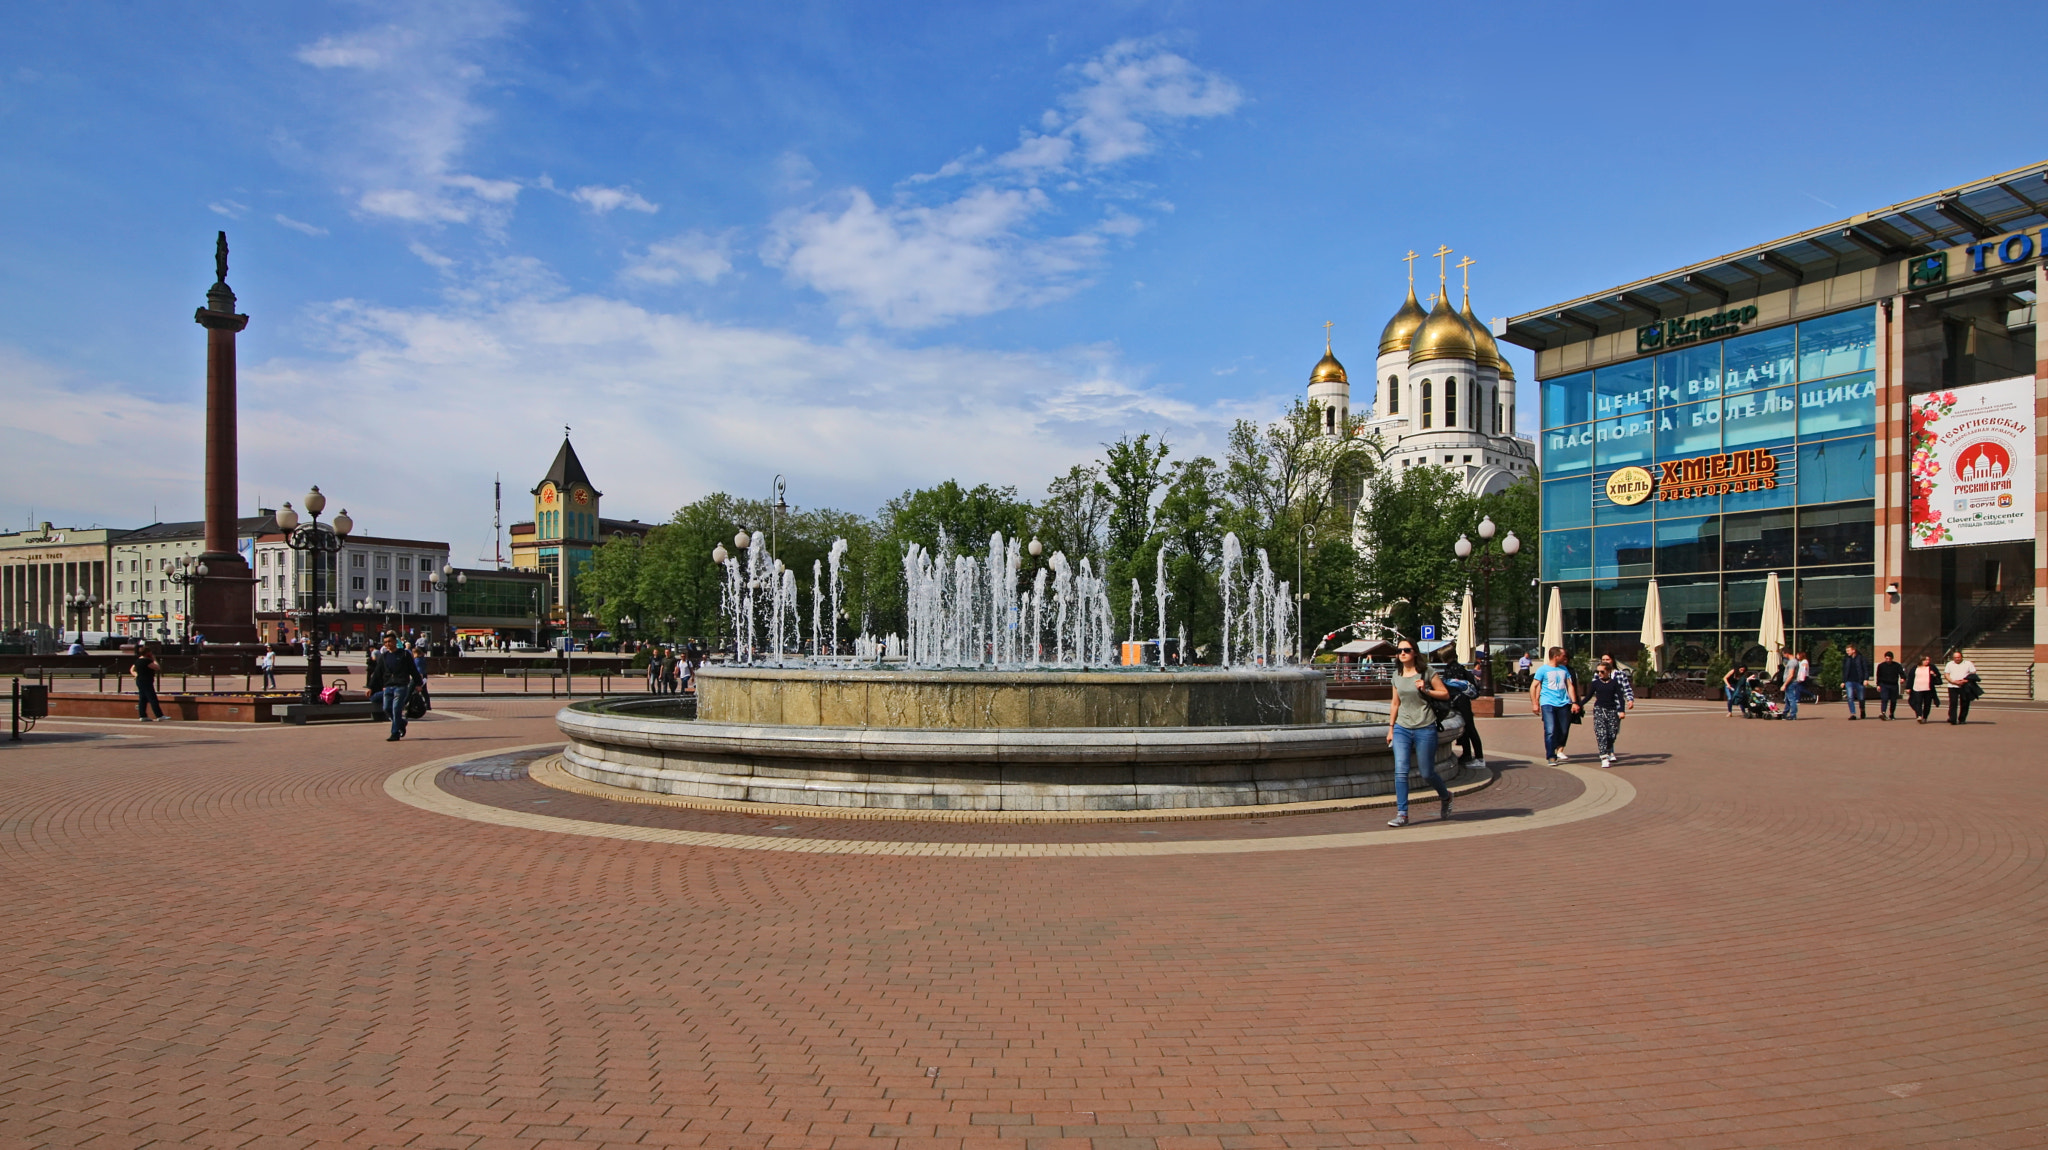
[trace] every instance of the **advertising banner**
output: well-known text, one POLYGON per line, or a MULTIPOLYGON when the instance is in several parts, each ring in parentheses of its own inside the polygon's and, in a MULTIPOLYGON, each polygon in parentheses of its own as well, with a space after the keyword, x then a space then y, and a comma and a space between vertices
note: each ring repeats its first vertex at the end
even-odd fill
POLYGON ((1917 548, 2032 540, 2035 534, 2035 379, 2028 376, 1922 394, 1910 399, 1910 546, 1917 548))

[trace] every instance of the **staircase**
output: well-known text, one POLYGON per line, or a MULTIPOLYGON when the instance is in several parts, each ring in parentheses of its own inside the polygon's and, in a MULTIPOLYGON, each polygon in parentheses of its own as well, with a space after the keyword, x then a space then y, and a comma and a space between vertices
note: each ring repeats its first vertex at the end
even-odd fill
POLYGON ((1993 628, 1965 647, 1965 653, 1977 668, 1987 701, 2033 700, 2034 611, 2031 605, 2006 612, 1993 628))

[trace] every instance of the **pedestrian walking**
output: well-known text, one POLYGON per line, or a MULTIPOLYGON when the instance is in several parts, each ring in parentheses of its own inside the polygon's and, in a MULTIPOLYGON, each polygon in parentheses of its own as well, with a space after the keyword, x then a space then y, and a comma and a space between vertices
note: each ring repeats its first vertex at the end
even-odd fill
POLYGON ((685 664, 686 674, 682 684, 684 690, 694 690, 694 679, 704 658, 705 648, 698 640, 692 639, 685 646, 685 664))
POLYGON ((1576 689, 1576 680, 1569 668, 1565 666, 1566 654, 1563 647, 1551 647, 1548 652, 1546 664, 1532 672, 1530 691, 1532 713, 1542 717, 1546 760, 1561 763, 1567 760, 1565 748, 1573 715, 1579 713, 1581 708, 1576 689))
POLYGON ((165 718, 156 691, 157 679, 162 670, 152 645, 146 643, 138 645, 133 665, 133 673, 136 681, 138 718, 141 722, 161 721, 165 718))
POLYGON ((1396 665, 1392 679, 1395 711, 1389 717, 1387 741, 1394 754, 1397 814, 1387 825, 1397 827, 1408 825, 1409 772, 1417 768, 1435 790, 1441 803, 1440 818, 1450 818, 1453 797, 1437 771, 1435 763, 1439 732, 1437 712, 1429 700, 1448 702, 1452 695, 1441 676, 1430 672, 1413 643, 1403 639, 1396 649, 1396 665))
POLYGON ((1893 652, 1887 651, 1875 669, 1875 676, 1880 697, 1880 721, 1889 721, 1895 718, 1896 707, 1901 691, 1904 667, 1896 661, 1893 652))
POLYGON ((1845 646, 1842 676, 1845 697, 1851 721, 1868 716, 1865 706, 1866 688, 1872 673, 1867 657, 1863 655, 1854 643, 1845 646))
POLYGON ((388 633, 384 636, 382 649, 371 658, 366 685, 378 702, 381 709, 388 713, 391 723, 390 733, 386 741, 398 741, 404 737, 407 724, 406 705, 411 688, 420 675, 412 656, 399 649, 396 633, 388 633))
POLYGON ((1595 736, 1602 768, 1612 768, 1615 757, 1615 744, 1621 729, 1623 716, 1635 703, 1630 677, 1618 671, 1616 661, 1610 656, 1603 656, 1588 687, 1588 693, 1592 703, 1595 736))
POLYGON ((1784 720, 1794 720, 1798 718, 1798 710, 1810 670, 1804 651, 1792 655, 1785 665, 1782 681, 1782 691, 1785 702, 1784 720))
POLYGON ((671 648, 664 653, 662 661, 663 687, 664 692, 670 694, 680 694, 680 674, 681 660, 676 651, 671 648))
POLYGON ((1722 683, 1726 705, 1726 714, 1730 717, 1735 717, 1741 714, 1745 684, 1749 674, 1749 668, 1744 664, 1739 664, 1725 673, 1722 683))
POLYGON ((1953 725, 1961 725, 1967 722, 1971 702, 1981 691, 1979 676, 1974 663, 1968 660, 1960 648, 1951 653, 1950 661, 1942 667, 1943 677, 1948 687, 1949 714, 1948 722, 1953 725))
POLYGON ((1931 656, 1922 655, 1918 664, 1910 673, 1910 705, 1920 724, 1925 724, 1936 701, 1936 694, 1940 672, 1933 666, 1931 656))
POLYGON ((275 657, 275 649, 273 645, 266 645, 258 660, 258 665, 262 675, 265 690, 276 689, 275 657))
POLYGON ((1454 658, 1443 669, 1441 677, 1450 692, 1449 706, 1463 721, 1463 730, 1454 744, 1459 748, 1459 759, 1461 766, 1476 769, 1485 769, 1483 743, 1474 720, 1472 703, 1478 696, 1478 683, 1472 671, 1454 658))
POLYGON ((1531 655, 1525 650, 1519 658, 1516 664, 1516 668, 1518 679, 1518 686, 1526 689, 1530 682, 1533 665, 1531 655))

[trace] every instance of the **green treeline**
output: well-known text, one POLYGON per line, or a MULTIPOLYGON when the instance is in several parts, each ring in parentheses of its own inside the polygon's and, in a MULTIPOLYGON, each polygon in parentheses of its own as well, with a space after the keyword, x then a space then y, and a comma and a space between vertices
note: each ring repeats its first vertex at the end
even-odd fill
MULTIPOLYGON (((1324 434, 1320 404, 1298 401, 1280 420, 1263 427, 1242 419, 1231 429, 1224 458, 1182 457, 1165 439, 1142 433, 1105 445, 1101 457, 1052 479, 1039 499, 1023 498, 1015 487, 947 481, 893 497, 873 514, 793 507, 775 518, 776 553, 797 575, 808 638, 813 562, 823 568, 834 538, 846 538, 838 641, 905 630, 901 560, 908 543, 935 547, 942 530, 957 550, 985 554, 991 533, 1040 540, 1047 558, 1055 551, 1092 559, 1107 573, 1120 636, 1129 630, 1131 579, 1142 589, 1136 629, 1140 637, 1157 634, 1154 589, 1159 554, 1166 558, 1169 635, 1185 625, 1196 654, 1213 658, 1222 619, 1218 580, 1223 536, 1235 531, 1249 560, 1264 547, 1277 575, 1308 595, 1302 605, 1304 650, 1312 650, 1323 635, 1392 605, 1392 622, 1403 630, 1436 622, 1466 586, 1469 574, 1452 552, 1459 533, 1471 536, 1484 515, 1525 544, 1508 571, 1493 576, 1494 622, 1505 633, 1533 634, 1537 496, 1531 479, 1483 499, 1463 494, 1453 473, 1435 467, 1382 468, 1383 446, 1352 419, 1338 436, 1324 434), (1354 513, 1363 495, 1371 496, 1354 532, 1354 513)), ((685 506, 641 540, 617 537, 601 546, 579 576, 578 589, 606 627, 652 638, 727 639, 713 550, 740 531, 769 533, 772 507, 765 501, 714 493, 685 506)))

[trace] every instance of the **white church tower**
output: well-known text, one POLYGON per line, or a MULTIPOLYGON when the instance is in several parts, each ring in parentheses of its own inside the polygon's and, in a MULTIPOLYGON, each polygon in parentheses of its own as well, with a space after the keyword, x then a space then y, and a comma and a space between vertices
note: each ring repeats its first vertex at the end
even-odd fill
MULTIPOLYGON (((1374 393, 1364 433, 1377 433, 1389 452, 1384 465, 1397 470, 1427 465, 1453 470, 1468 493, 1489 494, 1535 473, 1534 441, 1515 436, 1515 377, 1490 331, 1471 311, 1468 277, 1462 307, 1454 308, 1448 301, 1447 270, 1441 263, 1452 249, 1439 247, 1440 285, 1427 312, 1416 298, 1413 282, 1413 252, 1408 253, 1409 285, 1406 298, 1382 331, 1375 368, 1374 393)), ((1309 396, 1330 406, 1334 388, 1327 375, 1343 380, 1343 368, 1327 353, 1311 378, 1309 396)), ((1349 383, 1343 382, 1341 403, 1349 411, 1349 383)), ((1458 267, 1468 269, 1474 263, 1467 258, 1458 267)))

